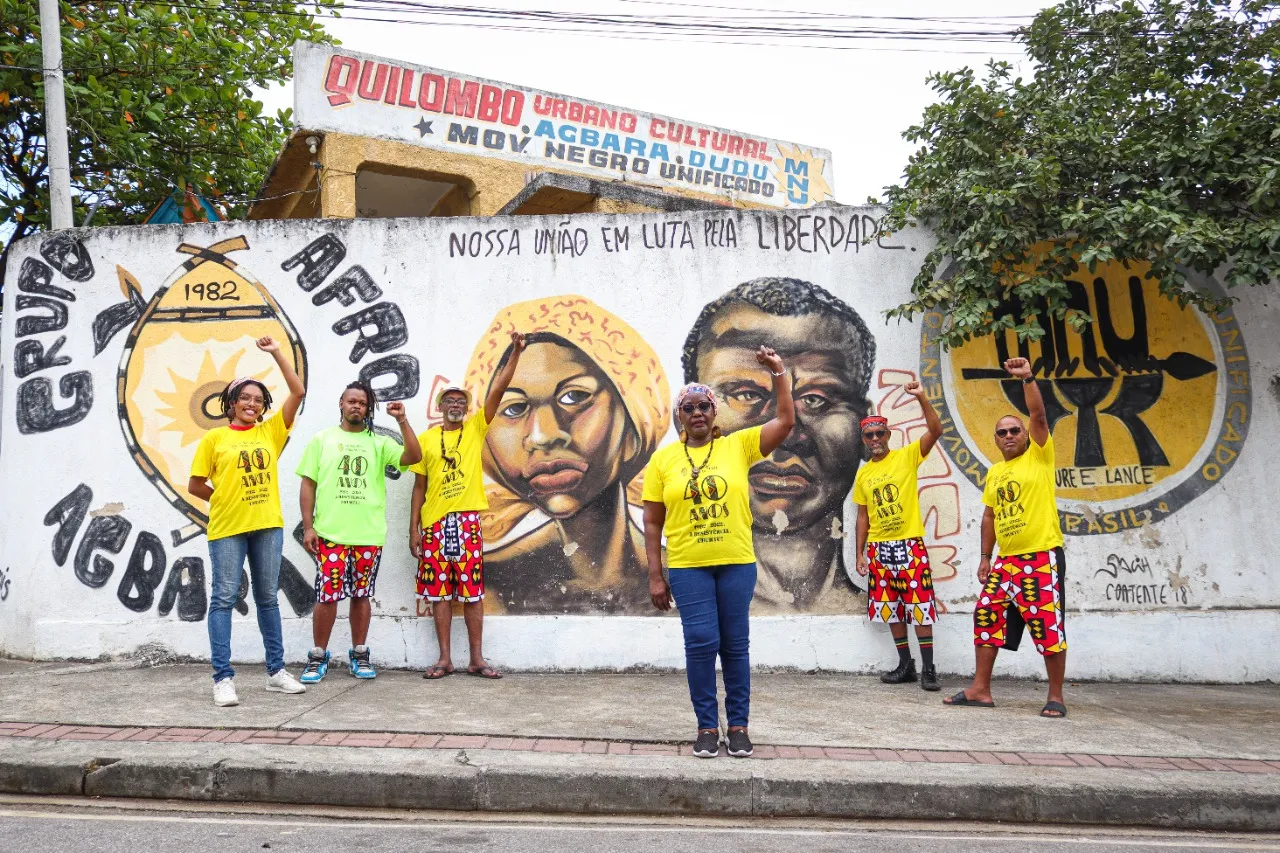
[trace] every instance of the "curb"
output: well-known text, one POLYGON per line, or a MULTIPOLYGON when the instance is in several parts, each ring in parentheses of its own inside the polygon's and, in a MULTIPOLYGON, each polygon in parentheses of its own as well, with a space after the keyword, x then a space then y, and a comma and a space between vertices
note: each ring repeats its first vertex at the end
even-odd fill
POLYGON ((1280 779, 1239 774, 1037 767, 984 767, 982 772, 952 765, 883 765, 818 761, 742 762, 726 758, 704 761, 690 758, 513 754, 473 757, 465 751, 353 750, 347 756, 322 748, 295 747, 286 758, 268 746, 144 744, 55 743, 24 749, 0 749, 0 793, 156 799, 228 803, 259 802, 427 810, 737 817, 813 817, 843 819, 950 820, 1126 826, 1215 831, 1280 831, 1280 779))

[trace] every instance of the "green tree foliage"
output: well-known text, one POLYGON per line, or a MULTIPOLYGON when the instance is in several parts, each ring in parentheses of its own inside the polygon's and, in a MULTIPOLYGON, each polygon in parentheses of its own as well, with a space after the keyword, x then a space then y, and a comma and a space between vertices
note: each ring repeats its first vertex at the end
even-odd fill
MULTIPOLYGON (((317 20, 292 2, 231 0, 227 2, 64 2, 60 5, 72 185, 77 225, 82 221, 88 204, 99 202, 93 225, 137 223, 167 194, 189 185, 220 203, 232 217, 244 212, 285 138, 289 112, 267 117, 251 91, 291 77, 294 40, 329 41, 317 20)), ((0 0, 0 222, 9 223, 0 259, 0 275, 12 242, 49 225, 48 183, 39 13, 36 0, 0 0)), ((314 13, 326 11, 335 0, 315 0, 314 13)))
POLYGON ((1148 261, 1164 295, 1212 311, 1225 303, 1189 282, 1186 270, 1221 275, 1228 286, 1263 284, 1280 275, 1280 83, 1280 5, 1272 0, 1154 0, 1148 3, 1068 0, 1039 14, 1018 36, 1035 65, 1034 80, 1015 79, 1008 63, 991 62, 982 81, 969 69, 929 77, 940 98, 903 137, 923 145, 909 160, 904 184, 888 188, 886 229, 899 230, 916 221, 934 227, 939 239, 913 284, 914 299, 888 313, 902 319, 932 309, 948 317, 942 343, 950 345, 1011 327, 1024 339, 1043 334, 1034 314, 1042 305, 1080 330, 1093 318, 1066 307, 1066 278, 1103 260, 1148 261), (1011 316, 993 312, 1002 301, 1014 308, 1011 316))

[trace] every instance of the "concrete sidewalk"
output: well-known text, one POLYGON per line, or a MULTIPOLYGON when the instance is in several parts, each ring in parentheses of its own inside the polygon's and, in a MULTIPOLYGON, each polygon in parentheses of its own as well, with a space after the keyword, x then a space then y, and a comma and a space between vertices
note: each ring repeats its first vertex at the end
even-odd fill
POLYGON ((239 668, 240 707, 213 707, 207 666, 0 662, 0 791, 430 808, 674 814, 774 815, 1069 822, 1232 830, 1280 830, 1280 687, 1092 684, 1069 686, 1067 720, 1039 719, 1045 685, 1019 681, 1000 682, 993 710, 942 707, 939 699, 962 686, 957 682, 932 695, 913 685, 890 687, 866 677, 757 673, 754 678, 752 721, 756 758, 697 760, 687 754, 694 727, 683 674, 511 674, 498 682, 458 675, 427 682, 416 673, 385 671, 373 682, 357 682, 339 668, 301 697, 265 693, 261 666, 239 668))

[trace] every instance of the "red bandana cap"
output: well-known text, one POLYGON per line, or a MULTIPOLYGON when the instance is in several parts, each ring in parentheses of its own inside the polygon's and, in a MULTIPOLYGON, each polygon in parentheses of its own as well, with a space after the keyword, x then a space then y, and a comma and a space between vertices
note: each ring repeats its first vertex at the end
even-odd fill
POLYGON ((888 422, 886 417, 876 415, 872 415, 862 419, 860 422, 860 429, 864 429, 869 426, 881 426, 888 427, 888 422))

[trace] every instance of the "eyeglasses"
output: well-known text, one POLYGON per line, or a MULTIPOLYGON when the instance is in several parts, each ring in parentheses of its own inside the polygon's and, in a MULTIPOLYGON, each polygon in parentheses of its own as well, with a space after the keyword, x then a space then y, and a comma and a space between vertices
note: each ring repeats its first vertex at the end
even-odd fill
POLYGON ((882 439, 888 436, 889 432, 886 430, 879 430, 867 431, 862 433, 863 437, 869 439, 882 439))
POLYGON ((692 414, 695 410, 704 413, 708 413, 713 408, 711 402, 705 400, 697 403, 684 403, 681 407, 681 411, 687 415, 692 414))
POLYGON ((241 394, 237 398, 237 402, 251 404, 264 404, 265 400, 262 396, 241 394))
POLYGON ((1010 427, 1008 428, 1000 428, 996 429, 996 435, 1002 438, 1008 436, 1016 436, 1022 433, 1022 427, 1010 427))
POLYGON ((447 406, 465 406, 467 402, 465 398, 446 398, 442 401, 442 405, 447 406))

